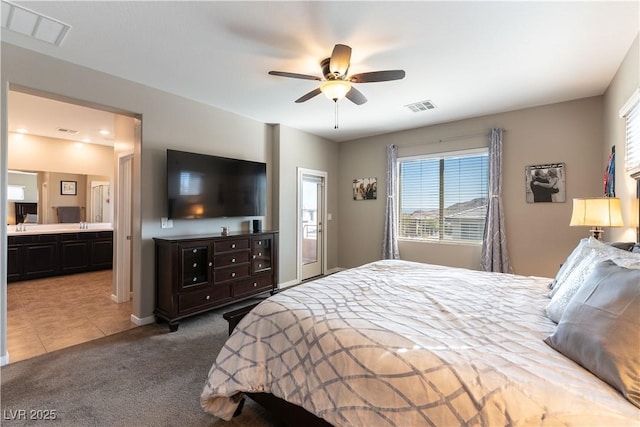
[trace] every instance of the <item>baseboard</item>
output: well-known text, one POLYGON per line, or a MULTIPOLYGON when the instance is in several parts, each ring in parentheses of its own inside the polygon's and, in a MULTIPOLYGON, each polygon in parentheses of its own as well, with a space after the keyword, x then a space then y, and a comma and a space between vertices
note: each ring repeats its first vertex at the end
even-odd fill
POLYGON ((0 357, 0 366, 4 366, 8 364, 9 364, 10 359, 9 354, 7 351, 6 355, 0 357))
POLYGON ((280 289, 283 289, 289 287, 294 286, 300 283, 298 280, 292 280, 290 281, 278 284, 278 288, 280 289))
POLYGON ((131 301, 132 299, 132 294, 129 295, 129 299, 127 301, 119 302, 117 298, 117 295, 113 294, 111 294, 111 299, 114 303, 118 304, 131 301))
POLYGON ((141 318, 138 317, 132 314, 131 315, 131 321, 135 324, 139 326, 141 326, 151 324, 155 322, 155 316, 149 316, 141 318))
MULTIPOLYGON (((301 284, 303 282, 295 279, 290 281, 282 283, 279 284, 279 289, 283 289, 301 284)), ((328 270, 323 276, 316 277, 318 278, 326 276, 345 270, 345 268, 342 268, 339 267, 328 270)), ((311 278, 313 279, 309 279, 309 281, 317 279, 315 278, 311 278)))

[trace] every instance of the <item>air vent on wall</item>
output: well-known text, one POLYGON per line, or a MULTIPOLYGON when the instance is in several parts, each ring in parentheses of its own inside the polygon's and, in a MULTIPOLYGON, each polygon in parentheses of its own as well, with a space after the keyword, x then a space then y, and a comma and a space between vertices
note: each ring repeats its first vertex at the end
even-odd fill
POLYGON ((415 103, 406 105, 406 107, 410 109, 413 112, 419 112, 424 111, 431 110, 436 108, 435 103, 434 105, 432 101, 429 100, 425 101, 417 102, 415 103))
POLYGON ((79 133, 79 131, 71 129, 63 128, 57 128, 57 131, 60 132, 70 134, 75 134, 79 133))

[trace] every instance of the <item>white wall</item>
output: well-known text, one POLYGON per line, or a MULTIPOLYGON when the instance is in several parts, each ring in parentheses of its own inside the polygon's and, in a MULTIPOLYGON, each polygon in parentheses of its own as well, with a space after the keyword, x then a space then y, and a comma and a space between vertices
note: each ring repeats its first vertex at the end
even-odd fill
MULTIPOLYGON (((342 143, 340 147, 340 174, 339 205, 340 220, 339 245, 339 266, 351 267, 380 258, 383 228, 385 183, 386 145, 394 143, 400 149, 418 144, 438 144, 444 152, 462 148, 470 141, 454 137, 486 131, 493 127, 504 127, 503 168, 503 201, 505 209, 508 246, 515 273, 527 275, 554 276, 560 265, 582 237, 589 235, 587 229, 569 226, 573 197, 598 196, 602 183, 603 97, 594 97, 585 99, 453 122, 342 143), (529 165, 560 162, 566 163, 567 203, 525 203, 525 166, 529 165), (374 201, 352 201, 350 186, 352 179, 361 177, 379 177, 378 199, 374 201)), ((428 243, 400 242, 400 252, 403 259, 480 269, 480 246, 428 243)))

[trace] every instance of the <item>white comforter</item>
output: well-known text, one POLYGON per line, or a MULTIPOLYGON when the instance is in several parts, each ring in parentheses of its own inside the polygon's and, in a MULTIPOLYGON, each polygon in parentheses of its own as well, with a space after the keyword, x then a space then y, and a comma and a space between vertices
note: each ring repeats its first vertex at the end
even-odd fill
POLYGON ((303 407, 334 425, 344 426, 563 425, 640 425, 640 411, 608 385, 542 342, 556 326, 545 315, 549 279, 474 271, 401 261, 379 261, 295 287, 273 296, 259 305, 241 321, 219 354, 211 369, 201 397, 202 408, 221 418, 230 419, 237 405, 239 392, 267 392, 303 407))

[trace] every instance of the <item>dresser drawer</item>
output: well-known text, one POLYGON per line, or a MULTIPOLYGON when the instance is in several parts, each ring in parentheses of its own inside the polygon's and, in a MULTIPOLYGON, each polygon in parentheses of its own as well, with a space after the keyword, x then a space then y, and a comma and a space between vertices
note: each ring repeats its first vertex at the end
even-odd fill
POLYGON ((218 255, 214 258, 214 267, 225 267, 245 263, 249 261, 249 250, 245 250, 241 252, 234 252, 226 253, 218 255))
POLYGON ((214 242, 214 253, 218 254, 219 253, 234 251, 238 250, 249 249, 249 238, 244 238, 240 239, 227 239, 214 242))
POLYGON ((264 276, 259 276, 249 279, 240 281, 234 284, 233 293, 234 297, 238 297, 260 292, 263 292, 272 288, 273 283, 271 275, 262 275, 264 276))
POLYGON ((222 268, 214 270, 214 283, 223 282, 229 280, 233 280, 249 276, 249 272, 250 268, 249 264, 238 265, 238 266, 222 268))
POLYGON ((219 303, 226 299, 231 298, 231 286, 228 284, 224 285, 211 286, 201 290, 181 293, 178 297, 179 312, 195 310, 206 307, 206 306, 219 303))

